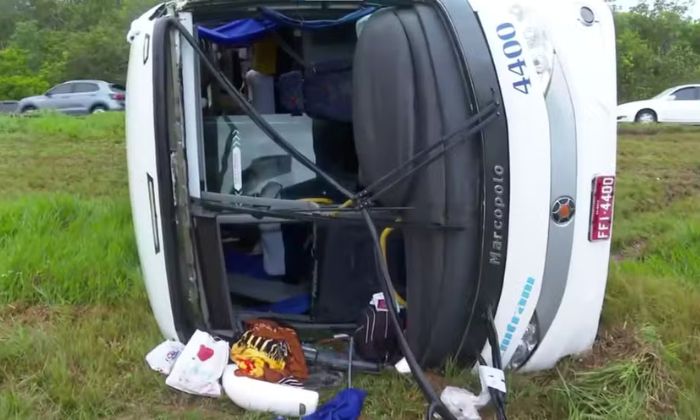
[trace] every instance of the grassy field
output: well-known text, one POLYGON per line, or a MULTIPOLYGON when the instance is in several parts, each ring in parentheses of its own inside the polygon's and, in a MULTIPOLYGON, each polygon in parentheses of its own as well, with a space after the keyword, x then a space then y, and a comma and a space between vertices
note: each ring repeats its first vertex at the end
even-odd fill
MULTIPOLYGON (((104 114, 82 118, 47 115, 35 118, 0 117, 0 339, 0 418, 215 418, 224 417, 270 419, 269 415, 245 414, 228 401, 190 397, 167 389, 161 377, 147 369, 142 356, 160 341, 139 276, 129 212, 122 114, 104 114)), ((619 143, 619 178, 613 258, 600 335, 593 353, 580 358, 562 361, 555 370, 544 374, 511 377, 509 412, 512 419, 606 418, 611 419, 667 418, 694 419, 700 412, 700 171, 700 128, 622 127, 619 143)), ((368 419, 421 419, 424 401, 410 380, 392 375, 359 377, 354 384, 370 391, 363 415, 368 419)), ((436 383, 458 385, 473 381, 468 374, 448 368, 445 378, 435 377, 436 383)))

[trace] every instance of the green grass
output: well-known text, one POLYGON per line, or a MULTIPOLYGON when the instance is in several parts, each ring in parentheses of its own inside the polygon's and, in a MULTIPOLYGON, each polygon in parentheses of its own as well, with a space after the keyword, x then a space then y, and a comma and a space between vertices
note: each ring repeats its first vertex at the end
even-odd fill
POLYGON ((134 248, 126 179, 123 114, 107 113, 79 118, 50 114, 27 118, 0 117, 0 198, 0 303, 17 301, 61 303, 111 303, 144 295, 138 275, 138 259, 134 248))
POLYGON ((205 399, 199 399, 165 389, 162 378, 149 370, 142 361, 145 354, 157 340, 158 334, 144 299, 125 300, 119 304, 111 306, 99 305, 80 306, 7 305, 0 313, 3 318, 0 329, 0 418, 91 419, 101 417, 151 418, 176 415, 185 417, 194 413, 237 413, 236 409, 231 405, 205 399))
POLYGON ((0 196, 4 199, 17 198, 33 193, 64 193, 83 198, 104 197, 123 200, 128 195, 125 177, 126 172, 123 113, 106 113, 92 116, 67 118, 57 114, 50 114, 33 117, 13 117, 0 116, 0 181, 0 196))
MULTIPOLYGON (((225 399, 216 401, 188 396, 168 389, 160 376, 148 370, 142 358, 161 339, 149 310, 139 275, 128 202, 122 114, 104 114, 81 118, 47 115, 31 118, 0 117, 0 253, 0 418, 226 418, 270 419, 269 415, 244 414, 225 399)), ((532 375, 510 376, 510 417, 520 419, 567 418, 582 419, 697 418, 700 408, 700 211, 700 129, 691 127, 621 126, 618 185, 613 259, 599 340, 591 354, 562 361, 553 371, 532 375)), ((393 375, 356 377, 355 385, 370 391, 363 414, 369 419, 421 419, 425 401, 411 380, 393 375)), ((475 382, 470 374, 450 367, 436 383, 458 385, 475 382)))
POLYGON ((135 250, 128 200, 123 197, 116 199, 97 198, 85 200, 62 194, 39 195, 35 194, 11 201, 0 201, 0 302, 13 302, 18 300, 32 302, 70 303, 117 302, 143 295, 139 280, 138 259, 135 250))

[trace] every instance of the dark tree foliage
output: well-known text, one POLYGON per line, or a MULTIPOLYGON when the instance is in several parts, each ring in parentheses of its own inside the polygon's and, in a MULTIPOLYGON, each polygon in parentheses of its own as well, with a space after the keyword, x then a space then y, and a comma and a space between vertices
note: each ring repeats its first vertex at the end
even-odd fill
POLYGON ((617 36, 618 74, 618 95, 620 102, 638 99, 647 99, 674 85, 700 82, 700 21, 693 20, 685 15, 692 2, 687 1, 654 0, 641 3, 627 12, 615 12, 615 19, 617 36))
POLYGON ((129 46, 126 41, 126 35, 131 21, 154 5, 159 0, 0 0, 0 72, 0 99, 17 99, 25 96, 42 93, 52 85, 65 80, 83 78, 93 78, 121 83, 125 82, 129 46))

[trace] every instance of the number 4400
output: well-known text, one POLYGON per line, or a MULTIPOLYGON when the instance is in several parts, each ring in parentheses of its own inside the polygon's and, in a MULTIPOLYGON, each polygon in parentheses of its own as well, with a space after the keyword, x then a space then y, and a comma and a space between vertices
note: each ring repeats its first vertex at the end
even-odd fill
POLYGON ((511 61, 508 65, 509 71, 521 77, 512 84, 514 89, 525 94, 529 94, 529 88, 531 85, 531 81, 526 75, 525 71, 526 65, 525 61, 521 58, 522 52, 522 47, 519 41, 515 39, 516 31, 512 23, 503 23, 497 27, 497 35, 503 42, 503 54, 511 61))
POLYGON ((602 186, 600 190, 601 194, 600 196, 601 202, 598 206, 607 212, 611 211, 613 204, 612 202, 614 189, 614 178, 607 177, 602 180, 602 186))

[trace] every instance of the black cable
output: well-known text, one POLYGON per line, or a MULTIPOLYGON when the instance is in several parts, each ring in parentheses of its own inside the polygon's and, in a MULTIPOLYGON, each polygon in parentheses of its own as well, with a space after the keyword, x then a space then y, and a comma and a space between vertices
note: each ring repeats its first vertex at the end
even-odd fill
MULTIPOLYGON (((405 181, 407 179, 414 173, 431 164, 441 157, 450 150, 461 143, 473 134, 479 131, 499 115, 495 110, 486 114, 486 116, 483 120, 473 127, 464 132, 464 137, 452 143, 445 144, 444 149, 440 150, 439 153, 422 162, 406 171, 378 191, 371 195, 371 199, 376 199, 401 182, 405 181)), ((444 144, 442 141, 436 144, 444 144)))
MULTIPOLYGON (((503 370, 497 330, 496 327, 491 306, 489 306, 486 311, 488 334, 488 341, 490 345, 492 354, 492 363, 495 369, 503 370)), ((507 420, 506 407, 505 393, 495 389, 489 388, 494 405, 497 411, 498 420, 507 420)))
POLYGON ((436 411, 437 405, 434 403, 436 402, 432 402, 426 411, 425 420, 433 420, 436 413, 436 411))
POLYGON ((492 308, 489 306, 487 309, 486 313, 488 324, 488 339, 491 347, 492 357, 492 362, 495 368, 502 369, 502 360, 498 340, 497 334, 497 330, 495 326, 495 321, 493 315, 492 308))
POLYGON ((456 418, 440 399, 436 392, 428 381, 414 354, 411 350, 400 324, 394 298, 395 292, 387 266, 381 250, 380 240, 375 226, 370 214, 364 207, 362 213, 374 245, 375 251, 375 262, 381 279, 380 283, 388 311, 390 321, 398 340, 399 346, 410 368, 411 372, 419 387, 430 404, 427 410, 430 416, 434 412, 440 415, 443 419, 456 420, 456 418))
MULTIPOLYGON (((361 192, 357 194, 358 197, 371 195, 375 198, 379 193, 373 191, 385 183, 398 176, 399 181, 403 179, 422 167, 431 163, 438 157, 442 156, 448 150, 443 150, 436 156, 405 174, 402 174, 412 165, 421 159, 445 144, 460 134, 465 134, 463 138, 454 143, 450 147, 459 144, 476 131, 472 126, 481 120, 491 117, 493 113, 497 110, 498 104, 495 101, 476 114, 470 117, 461 127, 449 134, 443 137, 438 141, 414 155, 410 159, 387 173, 368 186, 361 192)), ((380 190, 383 194, 384 190, 394 186, 398 182, 394 179, 388 187, 384 187, 380 190)))
MULTIPOLYGON (((487 387, 488 392, 491 400, 493 404, 497 411, 498 419, 501 420, 504 418, 500 414, 502 410, 501 408, 499 396, 499 391, 491 387, 487 387)), ((488 366, 484 358, 479 353, 478 358, 479 364, 483 366, 488 366)))

